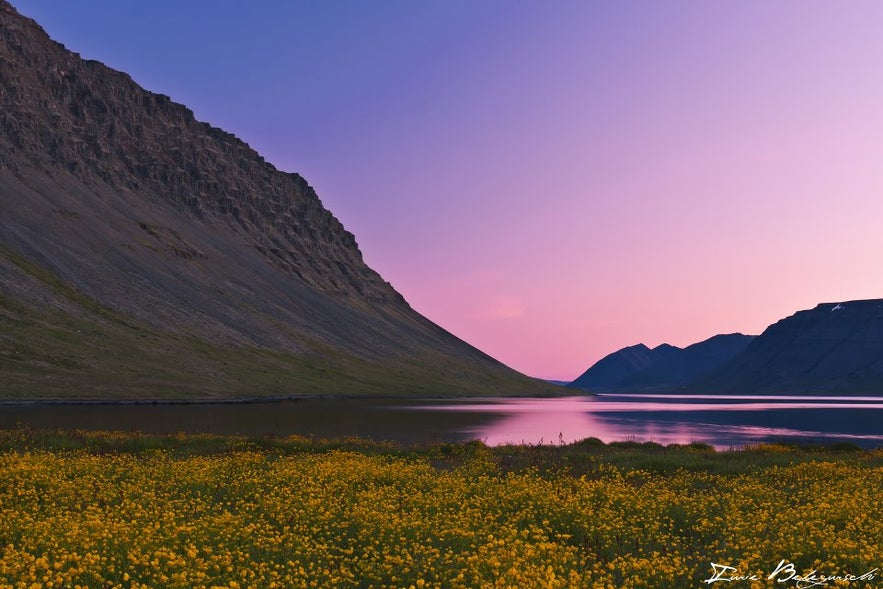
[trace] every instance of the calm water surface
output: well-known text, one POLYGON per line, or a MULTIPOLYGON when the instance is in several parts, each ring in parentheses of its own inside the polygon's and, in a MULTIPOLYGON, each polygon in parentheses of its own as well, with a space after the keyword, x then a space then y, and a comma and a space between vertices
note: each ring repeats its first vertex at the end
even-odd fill
POLYGON ((850 442, 867 447, 883 447, 883 397, 721 396, 637 395, 600 395, 596 397, 412 400, 390 399, 307 400, 278 403, 234 405, 0 405, 0 428, 17 427, 135 430, 153 433, 188 432, 258 435, 304 435, 330 438, 348 436, 405 442, 483 440, 488 444, 521 443, 566 443, 593 436, 607 442, 622 440, 654 441, 663 444, 702 441, 723 448, 765 441, 850 442))

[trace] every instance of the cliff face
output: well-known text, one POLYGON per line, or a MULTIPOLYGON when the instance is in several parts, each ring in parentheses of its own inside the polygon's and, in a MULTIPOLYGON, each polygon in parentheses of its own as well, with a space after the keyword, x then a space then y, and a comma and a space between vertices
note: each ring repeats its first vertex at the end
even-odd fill
MULTIPOLYGON (((66 171, 89 186, 112 191, 114 199, 159 203, 172 208, 189 220, 199 220, 233 232, 280 270, 293 274, 327 294, 354 295, 382 302, 401 298, 362 262, 354 237, 325 209, 307 182, 297 174, 280 173, 245 143, 221 130, 195 120, 192 111, 165 96, 144 91, 126 75, 94 61, 85 61, 48 38, 35 22, 19 17, 5 1, 2 5, 2 45, 0 49, 0 84, 2 95, 0 160, 8 171, 21 174, 31 168, 56 177, 66 171)), ((184 249, 178 255, 198 255, 184 249)))
POLYGON ((696 382, 690 387, 692 392, 749 394, 880 393, 883 389, 883 299, 820 304, 813 309, 801 311, 770 326, 740 354, 709 376, 696 382))
POLYGON ((682 349, 665 343, 651 350, 642 344, 622 349, 609 355, 595 364, 568 386, 596 392, 618 392, 671 391, 677 390, 714 371, 745 349, 755 337, 736 333, 717 335, 682 349))
POLYGON ((300 175, 280 172, 235 136, 196 120, 189 109, 139 87, 125 74, 82 59, 47 37, 40 27, 0 0, 0 328, 0 368, 6 397, 59 397, 158 396, 195 397, 306 394, 446 394, 539 392, 547 388, 504 367, 411 310, 402 297, 363 261, 356 243, 300 175))

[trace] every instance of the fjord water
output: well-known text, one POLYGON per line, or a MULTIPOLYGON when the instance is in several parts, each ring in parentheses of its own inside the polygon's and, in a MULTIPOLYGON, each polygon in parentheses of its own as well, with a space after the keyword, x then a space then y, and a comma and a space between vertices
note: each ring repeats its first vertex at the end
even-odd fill
POLYGON ((330 438, 351 436, 408 443, 478 439, 492 445, 509 443, 542 444, 568 443, 592 436, 607 442, 628 440, 657 442, 661 444, 703 442, 722 448, 774 441, 825 443, 849 442, 866 447, 883 447, 883 397, 640 395, 620 394, 555 398, 508 398, 412 400, 394 399, 323 399, 272 403, 173 405, 0 405, 0 428, 18 427, 138 431, 150 433, 196 432, 259 436, 268 435, 285 436, 294 434, 330 438))

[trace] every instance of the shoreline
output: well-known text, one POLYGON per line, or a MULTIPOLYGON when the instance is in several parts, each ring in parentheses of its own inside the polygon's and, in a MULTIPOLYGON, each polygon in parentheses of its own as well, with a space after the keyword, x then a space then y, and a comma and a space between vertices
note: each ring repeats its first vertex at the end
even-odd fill
POLYGON ((150 405, 190 405, 245 404, 294 402, 303 400, 332 399, 339 398, 334 396, 316 395, 317 396, 279 397, 273 397, 263 398, 257 397, 222 399, 73 399, 0 400, 0 407, 5 406, 61 406, 65 405, 78 406, 127 406, 150 405))
POLYGON ((48 398, 26 399, 0 399, 0 407, 26 406, 141 406, 176 405, 242 405, 292 403, 303 401, 388 400, 419 401, 488 401, 503 399, 545 399, 579 397, 595 398, 604 397, 654 398, 676 400, 680 399, 797 400, 809 399, 818 400, 872 400, 876 401, 883 400, 883 395, 837 395, 817 393, 798 395, 757 394, 751 395, 713 394, 700 395, 653 393, 600 393, 562 387, 562 392, 558 395, 505 394, 501 395, 410 395, 334 394, 328 393, 221 398, 215 397, 192 398, 100 399, 80 399, 48 398))
MULTIPOLYGON (((424 400, 434 401, 451 400, 470 400, 481 401, 510 398, 558 398, 554 396, 528 395, 472 396, 460 395, 417 395, 413 396, 393 395, 357 395, 335 394, 317 394, 313 395, 301 395, 254 397, 179 399, 16 399, 0 400, 0 407, 7 406, 125 406, 188 405, 236 405, 271 404, 323 400, 333 401, 354 400, 401 400, 405 401, 424 400)), ((592 393, 582 392, 582 395, 564 394, 560 398, 576 396, 593 397, 592 393)))

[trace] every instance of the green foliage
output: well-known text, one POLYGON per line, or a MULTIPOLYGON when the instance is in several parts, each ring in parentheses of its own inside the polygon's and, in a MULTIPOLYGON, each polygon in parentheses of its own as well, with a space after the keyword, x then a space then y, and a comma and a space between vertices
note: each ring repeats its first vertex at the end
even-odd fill
POLYGON ((479 458, 494 465, 494 470, 502 473, 531 471, 546 476, 596 477, 603 474, 606 467, 614 466, 624 472, 637 471, 662 474, 686 471, 730 475, 744 474, 767 468, 792 466, 796 464, 834 461, 875 467, 883 465, 883 450, 863 450, 850 445, 845 452, 842 444, 805 446, 766 444, 724 451, 699 443, 663 446, 652 442, 604 443, 594 437, 564 445, 509 445, 490 447, 478 440, 458 443, 425 443, 407 444, 352 437, 330 439, 300 436, 238 436, 207 434, 151 434, 135 431, 124 432, 73 430, 46 430, 24 427, 0 431, 0 452, 45 451, 84 451, 102 454, 138 454, 143 452, 164 451, 178 456, 226 454, 245 451, 281 456, 303 453, 322 453, 341 451, 398 457, 428 459, 438 468, 449 470, 479 458))

